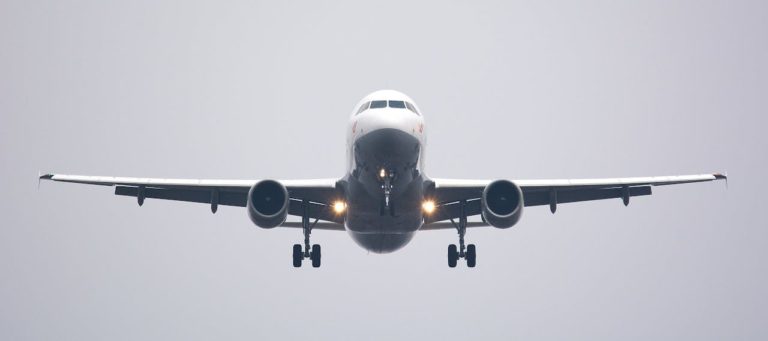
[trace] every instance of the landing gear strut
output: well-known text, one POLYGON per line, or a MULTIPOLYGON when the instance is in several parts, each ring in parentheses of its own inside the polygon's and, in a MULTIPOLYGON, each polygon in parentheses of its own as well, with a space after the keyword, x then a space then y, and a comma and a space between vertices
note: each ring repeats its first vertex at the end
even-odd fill
POLYGON ((307 258, 311 259, 312 266, 316 268, 320 267, 321 263, 321 247, 317 244, 312 245, 310 250, 310 237, 311 231, 318 220, 317 218, 312 224, 309 220, 309 202, 306 200, 302 200, 302 229, 304 237, 304 246, 302 250, 302 244, 294 244, 292 252, 293 264, 294 267, 301 267, 303 259, 307 258))
POLYGON ((450 244, 448 247, 448 265, 452 268, 456 267, 459 258, 463 258, 467 261, 467 266, 471 268, 475 267, 476 263, 476 247, 473 243, 466 246, 464 238, 466 231, 467 224, 466 201, 460 201, 460 215, 458 225, 452 218, 451 220, 459 235, 459 248, 454 244, 450 244))

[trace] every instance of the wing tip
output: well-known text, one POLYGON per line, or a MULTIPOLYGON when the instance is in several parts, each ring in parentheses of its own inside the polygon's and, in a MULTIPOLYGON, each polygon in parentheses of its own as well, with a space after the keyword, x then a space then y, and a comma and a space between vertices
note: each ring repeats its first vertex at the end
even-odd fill
POLYGON ((52 179, 54 176, 54 174, 50 173, 43 174, 41 171, 38 171, 38 178, 37 187, 38 191, 40 189, 41 181, 44 180, 52 180, 52 179))
POLYGON ((712 174, 715 178, 715 180, 726 180, 726 182, 728 178, 727 173, 714 173, 712 174))

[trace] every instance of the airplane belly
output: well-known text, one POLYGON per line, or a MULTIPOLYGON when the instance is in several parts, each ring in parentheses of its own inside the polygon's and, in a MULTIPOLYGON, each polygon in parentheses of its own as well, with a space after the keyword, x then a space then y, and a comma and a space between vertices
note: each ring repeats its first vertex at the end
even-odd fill
POLYGON ((346 228, 354 240, 362 247, 372 252, 383 253, 392 252, 403 247, 413 238, 413 234, 419 229, 423 221, 421 207, 424 179, 418 167, 421 148, 420 142, 411 135, 396 129, 383 129, 367 134, 355 141, 354 148, 355 166, 346 178, 347 205, 346 228), (388 182, 390 186, 389 196, 385 195, 382 171, 389 177, 388 182))
POLYGON ((349 234, 355 242, 366 250, 376 253, 390 253, 399 250, 410 242, 416 232, 404 233, 361 233, 348 230, 349 234))

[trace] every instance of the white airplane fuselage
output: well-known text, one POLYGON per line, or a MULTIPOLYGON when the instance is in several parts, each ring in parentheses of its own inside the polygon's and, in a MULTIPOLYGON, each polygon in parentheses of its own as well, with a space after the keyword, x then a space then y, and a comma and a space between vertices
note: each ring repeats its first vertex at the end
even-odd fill
POLYGON ((347 173, 344 178, 347 201, 345 227, 354 240, 362 247, 370 251, 380 253, 392 252, 406 245, 423 223, 422 203, 424 199, 424 155, 426 143, 426 131, 423 117, 409 97, 397 91, 383 90, 368 95, 356 105, 349 122, 347 133, 347 173), (387 106, 381 107, 382 101, 387 101, 387 106), (400 107, 401 103, 407 103, 408 107, 400 107), (360 110, 365 104, 371 108, 360 110))

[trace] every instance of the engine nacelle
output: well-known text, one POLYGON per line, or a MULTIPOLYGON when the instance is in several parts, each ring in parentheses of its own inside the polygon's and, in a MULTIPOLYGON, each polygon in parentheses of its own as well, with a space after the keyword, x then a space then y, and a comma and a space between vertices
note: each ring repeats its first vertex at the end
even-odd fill
POLYGON ((273 228, 282 224, 287 219, 289 204, 289 195, 285 186, 278 182, 273 180, 262 180, 254 185, 249 191, 247 201, 247 208, 248 214, 253 223, 262 228, 273 228))
POLYGON ((483 191, 481 199, 482 211, 482 218, 489 224, 497 228, 507 228, 511 227, 517 223, 521 217, 524 205, 523 193, 519 186, 508 180, 497 180, 487 185, 483 191))

